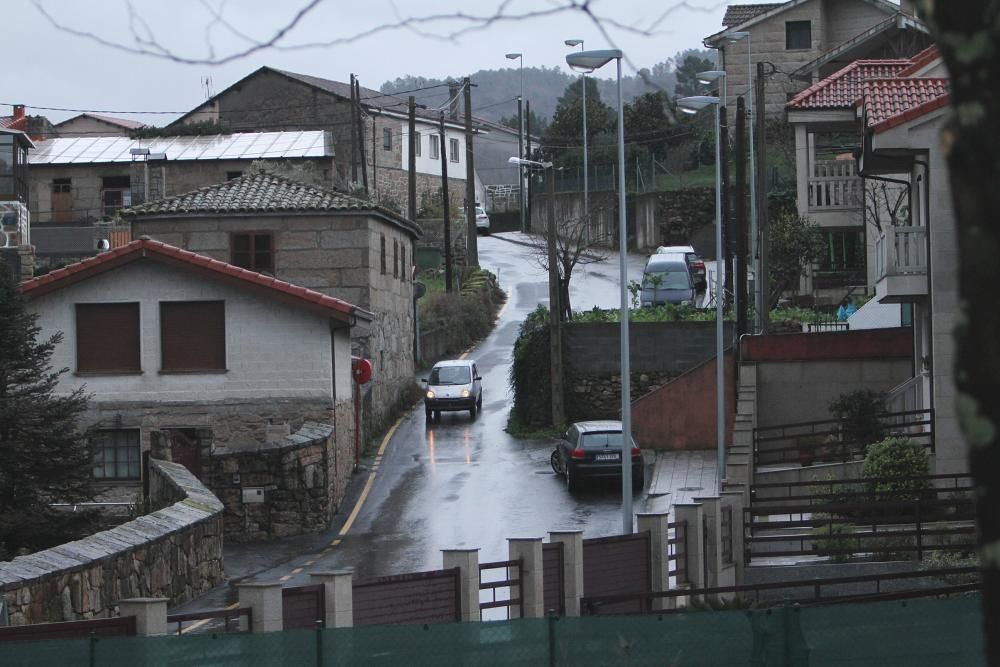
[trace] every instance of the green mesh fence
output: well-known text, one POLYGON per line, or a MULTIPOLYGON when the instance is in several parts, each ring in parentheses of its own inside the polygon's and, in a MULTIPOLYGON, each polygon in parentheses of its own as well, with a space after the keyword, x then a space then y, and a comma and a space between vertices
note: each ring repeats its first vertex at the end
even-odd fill
POLYGON ((351 629, 290 631, 281 633, 175 636, 0 644, 0 666, 95 665, 161 665, 165 666, 210 665, 387 665, 409 667, 453 665, 626 665, 795 667, 837 665, 975 666, 985 664, 982 648, 980 597, 976 595, 944 600, 921 600, 809 608, 779 607, 766 610, 685 613, 676 615, 618 616, 548 619, 527 619, 504 622, 382 626, 351 629))

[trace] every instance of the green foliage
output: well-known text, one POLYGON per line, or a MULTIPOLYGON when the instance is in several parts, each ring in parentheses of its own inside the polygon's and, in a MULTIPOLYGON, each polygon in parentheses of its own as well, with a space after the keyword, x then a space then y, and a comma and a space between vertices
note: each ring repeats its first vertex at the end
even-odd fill
POLYGON ((715 69, 714 62, 707 57, 707 51, 701 51, 682 54, 678 54, 678 62, 676 68, 676 74, 677 82, 673 91, 677 97, 684 97, 703 94, 704 87, 698 80, 697 73, 715 69))
MULTIPOLYGON (((811 532, 813 539, 814 548, 817 554, 823 556, 830 556, 834 562, 847 562, 851 556, 851 540, 844 538, 854 533, 854 525, 849 523, 828 523, 814 528, 811 532)), ((821 518, 818 514, 816 518, 821 518)))
POLYGON ((905 479, 911 477, 920 477, 929 475, 929 462, 925 449, 919 444, 905 437, 889 437, 868 447, 861 475, 867 479, 881 479, 877 482, 873 481, 868 484, 869 492, 878 500, 896 501, 905 500, 918 500, 929 487, 929 481, 925 479, 905 479))
POLYGON ((773 308, 784 291, 796 288, 799 277, 803 275, 806 266, 818 261, 823 250, 823 239, 817 226, 806 218, 793 213, 785 213, 771 218, 768 233, 769 253, 768 257, 770 301, 773 308))
POLYGON ((131 132, 131 138, 148 138, 182 136, 199 136, 225 134, 231 133, 229 127, 220 121, 212 120, 205 120, 173 126, 163 127, 142 127, 131 132))
POLYGON ((494 277, 486 271, 474 270, 462 279, 463 288, 461 293, 443 291, 443 281, 436 281, 423 276, 420 280, 426 285, 442 287, 438 292, 431 289, 419 302, 418 314, 422 331, 437 328, 446 329, 452 342, 445 354, 452 354, 467 349, 472 343, 485 337, 491 330, 500 304, 505 300, 506 296, 497 286, 494 277))
POLYGON ((864 389, 842 394, 829 402, 828 407, 832 418, 845 420, 841 434, 843 442, 864 447, 881 439, 884 429, 882 418, 886 411, 886 392, 864 389))
POLYGON ((54 502, 82 502, 93 498, 93 449, 85 435, 78 430, 77 420, 86 408, 88 399, 81 389, 65 394, 56 394, 59 379, 69 369, 53 370, 50 361, 55 347, 61 343, 63 334, 57 333, 42 341, 37 340, 40 330, 34 314, 28 312, 9 271, 0 268, 0 541, 8 552, 42 549, 77 538, 90 527, 92 516, 57 511, 49 506, 54 502))
POLYGON ((523 431, 551 426, 551 385, 549 347, 549 310, 540 304, 523 322, 514 345, 513 358, 509 379, 510 386, 514 395, 514 401, 511 413, 511 425, 517 425, 517 430, 523 431))

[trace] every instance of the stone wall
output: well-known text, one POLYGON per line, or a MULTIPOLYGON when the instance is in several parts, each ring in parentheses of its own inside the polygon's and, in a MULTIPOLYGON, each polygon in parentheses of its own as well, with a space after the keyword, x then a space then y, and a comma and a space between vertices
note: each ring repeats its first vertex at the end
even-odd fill
POLYGON ((154 506, 165 501, 174 501, 169 506, 109 530, 53 548, 0 563, 0 593, 5 597, 11 625, 78 620, 109 616, 118 600, 136 597, 164 597, 176 605, 203 594, 223 581, 222 503, 181 465, 155 460, 150 460, 150 501, 154 506))
MULTIPOLYGON (((572 377, 567 392, 567 405, 568 421, 572 422, 589 419, 606 419, 619 420, 621 413, 621 374, 614 375, 589 375, 572 377)), ((675 372, 632 372, 630 389, 633 397, 644 395, 661 387, 675 377, 675 372)))
POLYGON ((216 449, 204 464, 202 477, 225 506, 224 527, 226 538, 235 541, 246 541, 287 536, 322 530, 328 526, 346 486, 343 458, 351 459, 348 451, 339 456, 333 445, 335 428, 327 424, 308 422, 295 432, 278 441, 260 445, 253 449, 230 450, 222 447, 216 449), (338 470, 345 483, 337 485, 338 470))

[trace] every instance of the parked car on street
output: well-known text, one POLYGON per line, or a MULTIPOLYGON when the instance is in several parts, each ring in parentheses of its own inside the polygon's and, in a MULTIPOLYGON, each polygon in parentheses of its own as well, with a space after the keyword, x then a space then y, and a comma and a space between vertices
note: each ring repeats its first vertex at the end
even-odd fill
POLYGON ((483 207, 477 205, 475 208, 477 233, 480 233, 489 236, 491 224, 490 218, 483 207))
POLYGON ((697 254, 692 246, 661 246, 656 249, 656 254, 671 254, 680 253, 684 255, 696 290, 703 291, 707 288, 706 269, 704 262, 697 254))
MULTIPOLYGON (((562 436, 551 456, 552 467, 559 474, 564 474, 569 492, 577 491, 585 480, 622 478, 622 451, 623 437, 621 421, 599 420, 573 423, 562 436)), ((644 486, 644 464, 640 449, 632 439, 630 450, 632 473, 632 489, 639 492, 644 486)))
POLYGON ((677 253, 673 254, 655 254, 650 256, 644 269, 641 287, 640 300, 641 306, 652 306, 669 304, 684 305, 695 305, 695 289, 684 255, 677 253))
POLYGON ((428 378, 421 379, 426 385, 424 401, 425 405, 425 414, 428 421, 435 418, 439 419, 441 411, 461 411, 468 410, 473 419, 481 409, 483 391, 477 365, 472 359, 440 361, 434 365, 428 378))

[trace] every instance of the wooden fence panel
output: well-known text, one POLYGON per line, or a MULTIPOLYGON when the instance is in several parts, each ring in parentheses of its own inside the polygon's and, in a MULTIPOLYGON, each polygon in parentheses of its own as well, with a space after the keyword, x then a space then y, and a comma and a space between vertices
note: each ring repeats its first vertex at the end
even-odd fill
MULTIPOLYGON (((586 597, 641 593, 652 592, 649 536, 648 531, 636 534, 584 540, 583 547, 584 587, 585 596, 580 613, 586 615, 591 613, 586 602, 586 597)), ((640 599, 631 601, 610 604, 602 607, 599 613, 641 613, 648 610, 650 602, 640 599)))
POLYGON ((459 568, 383 577, 355 583, 353 589, 354 626, 417 623, 452 622, 461 620, 459 568))

